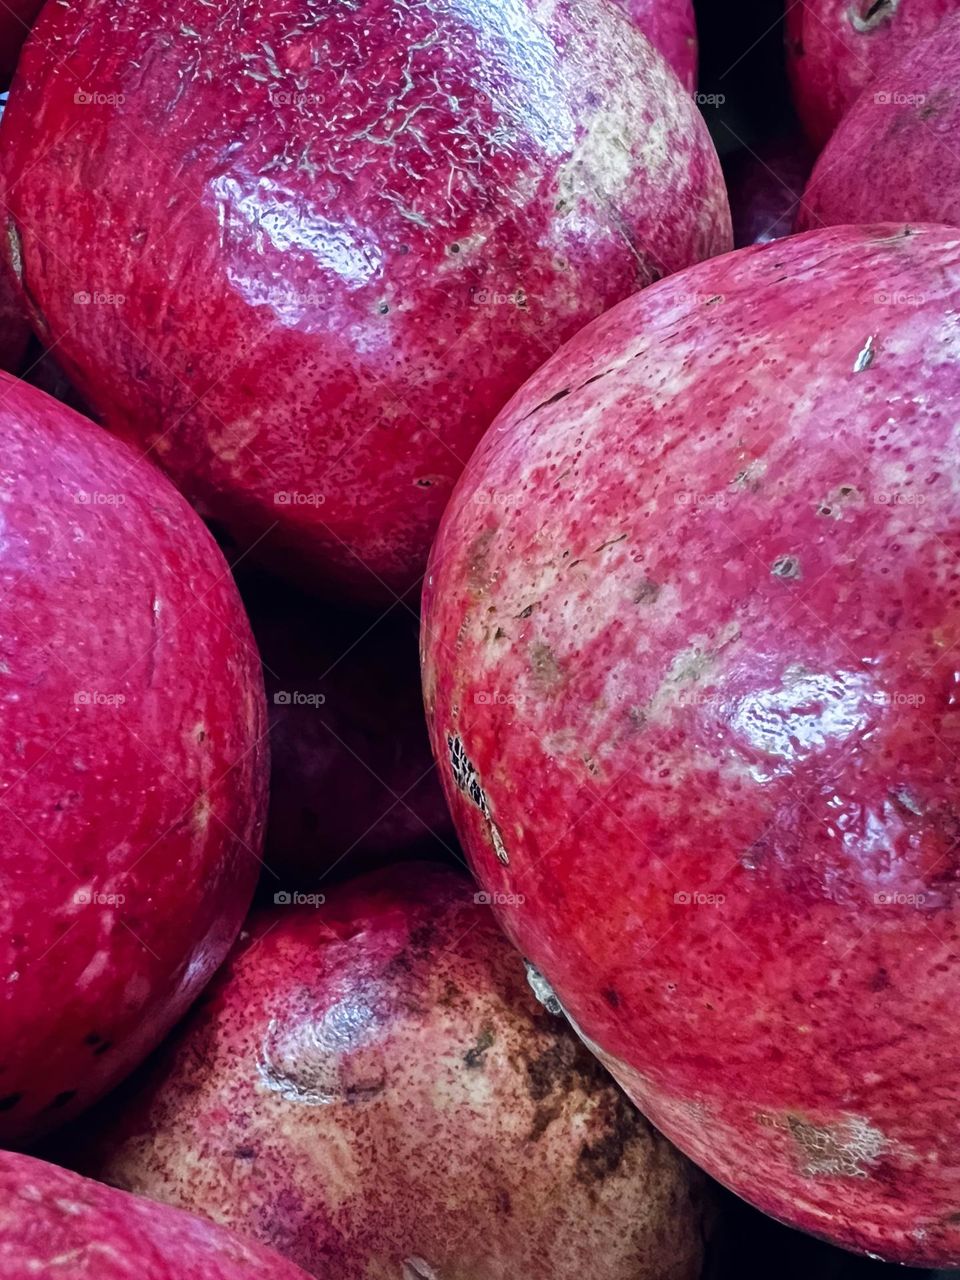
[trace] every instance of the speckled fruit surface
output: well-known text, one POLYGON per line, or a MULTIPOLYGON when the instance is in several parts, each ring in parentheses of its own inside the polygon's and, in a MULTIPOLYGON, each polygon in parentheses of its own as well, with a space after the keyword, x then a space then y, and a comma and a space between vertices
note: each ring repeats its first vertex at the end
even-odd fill
POLYGON ((915 41, 935 28, 945 16, 957 11, 957 0, 801 0, 786 7, 787 63, 796 110, 813 145, 820 150, 863 89, 870 85, 889 61, 907 51, 915 41))
POLYGON ((388 596, 419 581, 433 534, 455 478, 497 409, 543 359, 591 317, 652 280, 730 246, 729 214, 716 155, 696 108, 646 41, 612 7, 589 0, 369 0, 348 4, 246 0, 82 0, 47 7, 25 54, 0 135, 9 239, 39 324, 71 379, 110 429, 150 450, 183 490, 242 544, 290 576, 365 596, 388 596))
POLYGON ((523 964, 468 880, 425 862, 393 867, 331 890, 325 905, 282 906, 252 915, 240 944, 201 1002, 143 1079, 96 1117, 84 1167, 111 1182, 208 1215, 274 1247, 316 1274, 344 1280, 612 1280, 697 1280, 712 1210, 706 1180, 646 1123, 560 1019, 540 1008, 526 982, 523 964))
POLYGON ((228 568, 206 529, 165 478, 111 436, 27 384, 0 374, 0 915, 0 1140, 16 1143, 71 1116, 136 1066, 194 999, 236 936, 256 880, 265 796, 264 701, 256 650, 228 568))
POLYGON ((960 224, 960 156, 956 142, 960 129, 960 14, 944 21, 935 32, 916 42, 903 57, 888 66, 848 112, 814 167, 798 211, 797 225, 801 231, 819 226, 872 221, 878 218, 960 224))
POLYGON ((741 149, 723 160, 731 208, 735 246, 739 248, 754 244, 764 244, 791 234, 803 191, 811 169, 813 157, 804 139, 797 134, 786 134, 761 144, 755 149, 741 149))
POLYGON ((957 894, 960 775, 960 495, 955 474, 960 398, 960 233, 948 228, 837 228, 735 253, 674 277, 615 308, 568 343, 505 408, 474 457, 445 515, 428 572, 422 642, 428 719, 461 839, 485 891, 525 896, 523 912, 500 911, 501 922, 641 1108, 707 1171, 774 1216, 848 1246, 895 1260, 945 1266, 959 1264, 956 1009, 960 977, 957 894))
POLYGON ((293 592, 261 583, 261 590, 246 592, 252 623, 263 659, 271 743, 271 789, 264 858, 268 870, 263 883, 268 890, 320 888, 327 875, 369 868, 375 858, 402 856, 417 845, 453 843, 452 826, 427 735, 419 674, 416 616, 401 606, 381 618, 336 609, 293 592))
POLYGON ((31 1280, 36 1276, 69 1280, 224 1280, 304 1280, 304 1273, 289 1262, 258 1245, 239 1238, 207 1221, 109 1188, 51 1164, 19 1154, 0 1152, 0 1276, 5 1280, 31 1280))
POLYGON ((694 92, 697 82, 697 30, 692 0, 611 0, 627 13, 658 51, 662 53, 688 92, 694 92))

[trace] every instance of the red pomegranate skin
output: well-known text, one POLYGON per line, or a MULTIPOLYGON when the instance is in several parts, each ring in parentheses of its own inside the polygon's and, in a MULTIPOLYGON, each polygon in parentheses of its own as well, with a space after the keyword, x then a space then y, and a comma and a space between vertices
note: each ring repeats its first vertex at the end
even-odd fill
POLYGON ((48 1163, 20 1154, 0 1151, 0 1276, 5 1280, 25 1280, 37 1276, 63 1276, 73 1280, 246 1280, 303 1280, 304 1273, 289 1262, 258 1245, 235 1236, 208 1221, 115 1190, 48 1163))
POLYGON ((614 0, 631 18, 640 30, 666 59, 688 92, 692 93, 697 87, 697 30, 692 0, 614 0))
POLYGON ((560 1018, 546 1013, 531 994, 522 964, 469 880, 426 863, 398 865, 332 889, 324 906, 279 906, 253 915, 233 956, 147 1075, 95 1116, 83 1168, 112 1183, 200 1213, 281 1251, 308 1271, 342 1280, 568 1280, 697 1280, 713 1208, 706 1182, 637 1112, 560 1018))
POLYGON ((265 707, 257 654, 228 567, 201 522, 161 474, 105 432, 25 383, 0 374, 0 485, 3 519, 0 555, 0 1041, 0 1137, 6 1144, 25 1140, 78 1112, 137 1065, 188 1007, 224 957, 239 929, 256 881, 265 799, 265 707))
POLYGON ((13 253, 40 327, 78 388, 110 429, 152 452, 199 507, 281 571, 311 584, 384 598, 417 582, 451 485, 494 413, 551 351, 589 319, 653 279, 730 246, 729 214, 715 152, 694 105, 647 43, 611 8, 577 0, 372 1, 316 7, 310 0, 281 0, 266 7, 246 0, 82 0, 47 8, 25 55, 0 137, 13 253), (79 307, 76 292, 124 301, 79 307))
POLYGON ((888 67, 852 106, 813 169, 796 217, 799 230, 821 226, 886 219, 960 224, 960 162, 955 141, 960 125, 960 17, 946 19, 936 31, 911 46, 904 56, 888 67))
POLYGON ((813 158, 804 138, 792 133, 776 137, 752 150, 743 147, 723 161, 732 214, 735 248, 764 244, 791 234, 803 191, 811 170, 813 158))
POLYGON ((891 59, 897 58, 958 8, 955 0, 804 0, 786 7, 787 63, 795 109, 815 150, 822 149, 841 120, 857 98, 891 59))
POLYGON ((43 5, 43 0, 5 0, 0 7, 0 89, 8 86, 13 75, 22 45, 43 5))
POLYGON ((613 309, 560 350, 504 409, 475 455, 446 512, 428 571, 422 639, 428 721, 462 843, 486 892, 524 895, 525 911, 499 913, 506 931, 546 978, 575 1023, 652 1122, 716 1178, 782 1221, 890 1260, 945 1267, 960 1263, 955 1099, 960 1088, 954 1024, 958 981, 958 690, 960 499, 955 480, 955 433, 960 404, 960 241, 951 228, 834 228, 729 255, 676 276, 613 309))
POLYGON ((262 880, 266 890, 320 888, 328 875, 368 869, 374 860, 399 857, 428 845, 439 853, 453 845, 452 825, 428 739, 420 683, 416 616, 400 605, 383 617, 342 610, 271 583, 259 582, 245 594, 263 661, 270 727, 271 787, 264 856, 267 871, 262 880))
POLYGON ((30 334, 30 327, 17 285, 8 266, 0 262, 0 369, 10 372, 18 372, 27 350, 30 334))

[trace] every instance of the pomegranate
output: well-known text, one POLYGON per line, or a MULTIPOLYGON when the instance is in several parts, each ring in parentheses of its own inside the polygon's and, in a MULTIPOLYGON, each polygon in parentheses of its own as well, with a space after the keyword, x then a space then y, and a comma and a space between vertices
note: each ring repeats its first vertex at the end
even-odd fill
POLYGON ((695 106, 646 40, 609 6, 591 2, 372 0, 318 7, 311 1, 78 0, 47 6, 24 54, 0 134, 9 254, 33 307, 38 331, 104 425, 154 455, 202 511, 288 576, 360 596, 386 598, 417 583, 452 483, 497 409, 545 357, 589 319, 644 284, 730 246, 729 214, 716 155, 695 106))
POLYGON ((935 29, 944 16, 957 10, 956 0, 804 0, 786 5, 787 62, 796 110, 813 145, 820 150, 861 91, 870 85, 889 60, 908 50, 918 38, 935 29))
POLYGON ((200 992, 236 936, 256 883, 265 799, 264 697, 256 650, 228 567, 198 518, 160 472, 101 429, 27 384, 0 374, 0 491, 4 495, 0 574, 0 1003, 0 1138, 20 1142, 66 1119, 111 1087, 151 1050, 200 992))
POLYGON ((143 1078, 94 1117, 82 1167, 115 1184, 203 1214, 276 1248, 317 1276, 461 1280, 698 1280, 712 1209, 706 1180, 645 1122, 560 1019, 542 1010, 527 986, 523 965, 470 882, 430 864, 399 865, 332 888, 326 901, 281 904, 252 916, 243 940, 204 998, 143 1078))
POLYGON ((258 1245, 240 1239, 202 1219, 122 1193, 42 1161, 14 1153, 0 1151, 0 1275, 6 1280, 25 1280, 37 1276, 69 1276, 71 1280, 183 1280, 184 1276, 211 1280, 304 1280, 304 1273, 290 1263, 258 1245))
POLYGON ((469 465, 444 518, 428 569, 422 639, 428 720, 459 834, 485 893, 524 899, 524 911, 500 910, 500 921, 601 1058, 655 1124, 715 1177, 770 1214, 841 1244, 903 1263, 960 1265, 959 1175, 954 1108, 960 1085, 954 1017, 960 979, 958 939, 960 494, 955 482, 956 424, 960 415, 960 233, 944 227, 835 228, 736 252, 674 276, 614 308, 563 347, 504 408, 469 465))
POLYGON ((805 189, 797 220, 800 229, 843 223, 867 222, 876 218, 960 224, 960 163, 954 139, 960 126, 960 14, 943 22, 936 31, 912 45, 902 58, 889 66, 853 105, 820 157, 805 189))

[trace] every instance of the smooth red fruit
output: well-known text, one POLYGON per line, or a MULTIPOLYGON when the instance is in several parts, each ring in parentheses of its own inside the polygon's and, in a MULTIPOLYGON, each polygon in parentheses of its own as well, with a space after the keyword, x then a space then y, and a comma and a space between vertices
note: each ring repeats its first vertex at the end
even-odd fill
POLYGON ((0 6, 0 87, 6 88, 13 75, 21 48, 43 5, 43 0, 5 0, 0 6))
POLYGON ((82 0, 49 5, 27 50, 0 135, 9 226, 24 282, 68 374, 111 430, 150 449, 199 507, 285 573, 381 598, 419 582, 433 534, 455 478, 497 409, 544 358, 591 317, 653 279, 730 246, 729 215, 715 152, 696 109, 650 46, 608 6, 592 2, 373 0, 317 7, 309 0, 281 0, 253 9, 239 0, 82 0), (77 306, 77 293, 107 301, 77 306))
POLYGON ((956 425, 960 416, 960 235, 951 229, 837 228, 737 252, 662 282, 588 326, 527 383, 493 425, 452 498, 434 549, 424 598, 425 691, 432 736, 463 845, 486 891, 525 896, 524 912, 501 911, 501 922, 620 1081, 654 1123, 709 1172, 770 1214, 843 1244, 899 1261, 945 1266, 960 1264, 960 1166, 956 1127, 960 792, 960 492, 956 484, 956 425))
POLYGON ((945 16, 956 11, 956 0, 800 0, 786 8, 787 62, 795 107, 809 139, 819 151, 855 100, 892 58, 899 56, 940 23, 945 16))
POLYGON ((429 864, 407 864, 334 888, 324 906, 280 906, 255 915, 231 960, 144 1079, 97 1117, 84 1166, 112 1182, 199 1212, 273 1246, 313 1273, 353 1279, 454 1280, 698 1280, 712 1200, 704 1178, 643 1120, 560 1018, 544 1012, 527 986, 523 965, 469 881, 429 864))
POLYGON ((51 1164, 19 1154, 0 1152, 0 1275, 5 1280, 30 1280, 37 1276, 62 1276, 77 1280, 246 1280, 304 1280, 304 1273, 288 1261, 205 1220, 109 1188, 51 1164))
POLYGON ((0 374, 0 704, 0 1138, 18 1142, 65 1119, 111 1087, 150 1051, 195 998, 234 940, 255 886, 265 800, 264 698, 256 652, 229 569, 199 519, 161 474, 99 428, 23 382, 0 374))
POLYGON ((956 15, 910 48, 903 58, 888 66, 849 111, 815 166, 805 190, 797 221, 799 228, 887 219, 960 224, 960 160, 956 140, 960 127, 960 17, 956 15))
POLYGON ((268 870, 263 879, 267 890, 318 887, 328 874, 368 868, 373 860, 399 856, 427 843, 439 850, 452 839, 452 826, 428 740, 419 675, 416 617, 401 606, 383 618, 332 610, 329 606, 261 582, 247 593, 253 627, 263 658, 271 742, 271 789, 264 858, 268 870))
POLYGON ((795 217, 812 164, 813 158, 805 141, 795 134, 785 134, 758 146, 755 150, 742 148, 723 160, 732 214, 735 246, 739 248, 754 244, 764 244, 791 234, 795 217))
POLYGON ((697 28, 692 0, 613 0, 623 9, 671 66, 688 92, 694 92, 697 84, 697 28))

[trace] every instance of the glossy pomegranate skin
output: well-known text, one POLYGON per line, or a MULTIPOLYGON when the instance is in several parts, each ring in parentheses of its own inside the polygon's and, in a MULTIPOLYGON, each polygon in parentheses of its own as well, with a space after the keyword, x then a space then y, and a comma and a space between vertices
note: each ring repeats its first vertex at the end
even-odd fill
POLYGON ((649 45, 614 10, 578 0, 463 0, 374 0, 317 8, 307 0, 209 5, 202 0, 84 0, 47 8, 25 55, 0 137, 8 207, 26 291, 35 302, 41 336, 56 341, 64 369, 109 428, 152 452, 199 507, 290 577, 382 599, 417 582, 450 488, 478 438, 509 395, 579 325, 651 280, 730 246, 729 216, 716 154, 695 108, 649 45), (125 299, 122 304, 76 305, 77 293, 125 299))
POLYGON ((862 91, 867 88, 890 60, 899 56, 939 24, 945 16, 957 11, 957 0, 804 0, 786 7, 787 63, 796 111, 813 146, 819 151, 862 91))
POLYGON ((109 1188, 51 1164, 20 1154, 0 1151, 0 1275, 5 1280, 26 1280, 37 1275, 68 1275, 71 1280, 182 1280, 187 1276, 205 1280, 305 1280, 303 1271, 259 1245, 238 1238, 208 1221, 109 1188))
POLYGON ((755 244, 764 244, 791 234, 805 185, 814 159, 804 139, 791 132, 774 138, 754 149, 741 149, 724 160, 724 167, 732 213, 735 247, 740 248, 755 244))
POLYGON ((903 57, 888 65, 850 109, 815 166, 805 190, 797 218, 798 229, 861 222, 878 218, 960 224, 960 162, 956 143, 960 119, 960 14, 944 21, 933 33, 913 44, 903 57))
POLYGON ((256 651, 229 569, 201 522, 162 475, 109 435, 24 382, 0 374, 0 483, 4 497, 0 590, 0 1028, 0 1138, 19 1143, 69 1117, 121 1079, 151 1050, 194 999, 233 943, 257 877, 265 795, 264 699, 256 651))
POLYGON ((435 853, 454 852, 452 825, 428 739, 420 684, 416 616, 400 605, 381 618, 336 608, 263 580, 244 593, 263 660, 270 726, 271 781, 263 882, 265 890, 322 888, 327 876, 368 869, 379 860, 407 855, 429 846, 435 853))
POLYGON ((694 92, 697 84, 697 30, 692 0, 612 0, 623 9, 671 66, 688 92, 694 92))
POLYGON ((528 988, 523 965, 469 879, 424 863, 398 865, 331 889, 322 906, 278 906, 252 915, 240 943, 203 1000, 140 1083, 95 1116, 84 1168, 115 1184, 203 1214, 278 1249, 312 1273, 353 1280, 374 1276, 455 1280, 581 1280, 698 1280, 711 1208, 706 1181, 639 1115, 559 1017, 545 1013, 528 988))
POLYGON ((500 912, 505 929, 546 978, 583 1034, 653 1122, 714 1176, 775 1217, 848 1246, 898 1261, 945 1267, 958 1264, 955 1013, 958 983, 958 689, 960 500, 955 483, 955 426, 960 406, 960 240, 953 229, 887 227, 832 229, 738 252, 679 275, 613 309, 567 344, 508 404, 474 457, 447 510, 428 569, 422 639, 428 720, 462 843, 485 890, 525 895, 524 912, 500 912))
POLYGON ((21 48, 31 28, 43 5, 43 0, 6 0, 0 8, 0 88, 5 88, 9 83, 13 75, 21 48))

